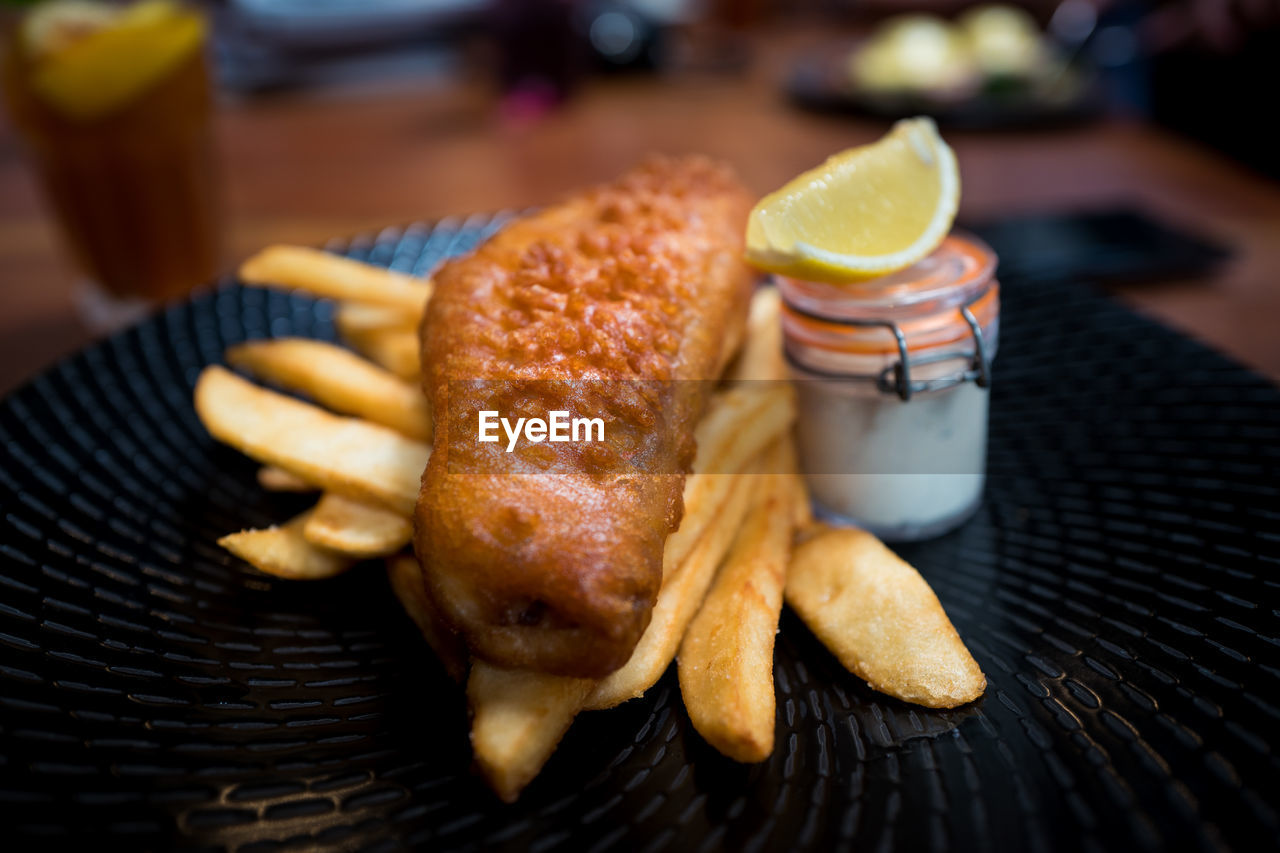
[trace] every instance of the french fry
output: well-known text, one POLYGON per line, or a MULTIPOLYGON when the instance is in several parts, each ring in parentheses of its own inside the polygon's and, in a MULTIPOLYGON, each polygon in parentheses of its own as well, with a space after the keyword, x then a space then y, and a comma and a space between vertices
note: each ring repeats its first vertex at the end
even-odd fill
POLYGON ((401 554, 386 559, 389 582, 394 593, 404 609, 417 626, 429 646, 435 653, 450 677, 460 685, 467 677, 468 654, 464 643, 459 635, 450 630, 427 593, 418 561, 412 554, 401 554))
POLYGON ((561 739, 596 682, 591 679, 564 677, 524 671, 499 669, 481 661, 475 661, 466 687, 469 703, 473 710, 471 739, 477 767, 496 794, 505 802, 514 802, 522 790, 539 772, 561 739))
POLYGON ((278 467, 267 465, 260 468, 257 473, 257 479, 259 484, 264 490, 278 492, 297 492, 301 493, 318 491, 318 487, 278 467))
POLYGON ((354 331, 344 337, 347 343, 364 356, 406 381, 416 383, 421 379, 420 347, 417 332, 410 328, 386 328, 354 331))
POLYGON ((268 381, 305 394, 336 412, 355 415, 390 428, 416 440, 427 442, 431 441, 432 423, 427 401, 420 388, 345 349, 329 343, 305 338, 283 338, 250 342, 230 347, 224 357, 230 365, 247 370, 268 381))
POLYGON ((692 475, 687 478, 683 496, 685 515, 678 530, 668 537, 664 551, 664 567, 678 566, 682 563, 728 495, 733 480, 751 461, 786 429, 794 418, 794 397, 788 385, 739 386, 717 394, 695 432, 698 444, 692 475))
POLYGON ((355 562, 346 556, 316 546, 307 541, 302 532, 312 511, 306 511, 285 524, 264 529, 248 530, 223 536, 218 541, 219 545, 264 573, 291 580, 318 580, 333 577, 349 569, 355 562))
POLYGON ((432 282, 310 248, 285 245, 275 245, 265 248, 242 263, 238 271, 239 278, 248 284, 301 289, 318 296, 394 307, 418 317, 432 293, 432 282))
POLYGON ((512 802, 547 761, 577 713, 587 708, 610 707, 644 692, 659 678, 674 655, 684 624, 676 624, 683 615, 686 622, 698 605, 681 607, 681 602, 697 594, 696 585, 705 578, 706 584, 726 550, 745 511, 755 475, 726 475, 731 483, 728 505, 712 517, 712 525, 681 567, 664 571, 664 583, 650 623, 629 663, 602 682, 523 671, 502 669, 478 661, 474 662, 467 693, 473 716, 472 744, 477 766, 488 783, 505 801, 512 802), (594 695, 610 678, 609 694, 594 695))
POLYGON ((338 303, 334 316, 334 323, 340 335, 347 336, 369 331, 377 331, 391 329, 416 329, 421 321, 421 313, 409 313, 397 307, 350 301, 338 303))
POLYGON ((793 509, 793 525, 796 530, 801 530, 813 524, 814 520, 812 506, 806 482, 802 473, 797 471, 792 475, 794 481, 793 496, 794 500, 793 509))
POLYGON ((931 588, 919 573, 870 534, 862 530, 824 528, 796 548, 787 576, 785 599, 821 641, 849 671, 866 680, 872 688, 903 700, 932 708, 951 708, 975 700, 985 691, 985 677, 957 633, 931 588))
POLYGON ((760 383, 732 388, 716 395, 695 430, 697 449, 691 475, 687 478, 683 494, 684 516, 678 529, 668 537, 664 547, 664 570, 681 565, 727 498, 733 482, 742 470, 789 426, 795 416, 794 392, 784 383, 760 383))
POLYGON ((276 466, 329 491, 391 509, 408 517, 412 515, 423 471, 431 448, 384 427, 351 418, 334 415, 319 408, 257 386, 220 367, 211 365, 201 373, 195 391, 195 407, 200 419, 215 439, 230 445, 263 464, 276 466))
POLYGON ((303 534, 307 541, 315 545, 358 559, 390 556, 405 548, 412 536, 412 522, 403 515, 381 507, 367 504, 333 493, 325 493, 304 525, 303 534))
POLYGON ((694 727, 715 749, 739 762, 760 762, 773 751, 776 704, 773 677, 773 651, 783 599, 783 588, 791 544, 795 479, 784 467, 795 468, 789 441, 778 441, 771 449, 767 470, 783 472, 763 474, 752 505, 711 588, 679 645, 678 672, 682 697, 694 727))
POLYGON ((759 474, 744 474, 734 477, 729 497, 704 533, 702 538, 670 578, 665 577, 649 625, 628 662, 600 681, 585 703, 586 710, 610 708, 644 694, 662 675, 675 657, 685 629, 699 608, 716 572, 749 508, 753 490, 758 487, 759 474))
MULTIPOLYGON (((685 513, 677 533, 670 536, 664 554, 664 585, 648 629, 636 649, 645 648, 644 656, 611 676, 610 695, 601 695, 591 706, 600 707, 642 694, 662 673, 673 658, 683 629, 674 622, 682 617, 687 624, 699 602, 681 607, 678 599, 697 593, 698 580, 706 584, 726 551, 746 509, 754 475, 735 474, 753 463, 752 457, 782 434, 794 414, 792 397, 782 385, 766 389, 734 389, 716 396, 698 429, 699 449, 684 491, 685 513), (692 543, 687 547, 671 548, 670 540, 679 534, 692 543), (725 473, 704 473, 708 468, 725 473)), ((575 715, 583 708, 598 682, 488 667, 468 693, 473 715, 473 748, 480 771, 502 798, 511 802, 547 761, 575 715), (476 720, 483 720, 486 730, 478 737, 474 731, 476 720)), ((472 672, 484 665, 476 661, 472 672)))
POLYGON ((759 380, 778 381, 787 379, 788 371, 783 352, 780 312, 781 299, 777 287, 763 287, 756 290, 751 302, 743 347, 726 370, 725 379, 730 382, 759 380))

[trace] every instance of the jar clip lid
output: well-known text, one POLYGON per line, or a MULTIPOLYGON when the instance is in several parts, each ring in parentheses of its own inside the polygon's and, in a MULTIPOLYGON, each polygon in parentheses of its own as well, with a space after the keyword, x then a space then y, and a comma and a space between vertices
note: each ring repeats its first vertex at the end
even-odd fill
POLYGON ((882 327, 888 329, 895 338, 899 360, 887 366, 875 377, 822 370, 801 363, 792 353, 790 347, 783 347, 788 362, 805 371, 828 379, 874 380, 877 387, 882 393, 894 393, 904 402, 909 401, 914 393, 941 390, 970 381, 983 388, 990 387, 990 360, 983 331, 970 308, 983 294, 979 294, 960 307, 960 313, 970 330, 975 345, 973 353, 955 350, 932 353, 911 359, 905 335, 897 323, 889 320, 834 318, 813 313, 784 298, 789 309, 798 314, 818 321, 859 328, 882 327), (913 365, 918 367, 963 358, 970 358, 969 368, 952 376, 912 381, 911 370, 913 365))

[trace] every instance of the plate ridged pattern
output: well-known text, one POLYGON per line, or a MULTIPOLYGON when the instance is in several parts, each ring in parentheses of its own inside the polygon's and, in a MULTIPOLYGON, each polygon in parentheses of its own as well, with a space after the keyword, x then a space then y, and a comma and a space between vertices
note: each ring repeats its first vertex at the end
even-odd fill
MULTIPOLYGON (((994 390, 988 499, 977 517, 949 537, 900 549, 929 579, 991 681, 987 695, 973 706, 943 713, 910 707, 875 694, 841 669, 792 614, 784 614, 777 652, 778 725, 775 755, 755 768, 721 759, 690 727, 671 672, 642 701, 580 718, 547 768, 516 806, 499 805, 470 772, 464 704, 399 612, 376 566, 322 584, 290 584, 254 573, 213 545, 221 533, 287 519, 306 499, 261 493, 250 461, 208 439, 190 407, 197 372, 237 340, 288 334, 333 337, 330 304, 227 283, 62 363, 5 400, 0 419, 0 817, 23 846, 108 833, 129 847, 183 846, 244 851, 324 846, 338 848, 677 849, 1222 849, 1280 837, 1273 791, 1280 668, 1280 392, 1246 371, 1076 285, 1004 281, 1004 328, 994 390)), ((417 274, 473 244, 501 221, 477 217, 389 231, 338 249, 417 274)))

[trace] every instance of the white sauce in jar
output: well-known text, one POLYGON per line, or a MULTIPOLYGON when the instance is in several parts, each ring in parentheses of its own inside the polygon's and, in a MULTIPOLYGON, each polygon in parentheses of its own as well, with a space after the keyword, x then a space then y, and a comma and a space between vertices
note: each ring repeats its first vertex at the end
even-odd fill
POLYGON ((887 540, 914 540, 936 535, 968 517, 979 505, 985 477, 988 391, 966 382, 950 389, 918 394, 907 403, 873 389, 852 388, 821 380, 796 381, 799 404, 798 438, 802 465, 812 497, 822 514, 834 515, 837 520, 854 521, 887 540))
POLYGON ((826 285, 782 279, 786 344, 799 403, 797 434, 800 460, 817 512, 833 521, 861 525, 885 540, 908 541, 939 535, 965 521, 979 506, 985 478, 989 391, 972 380, 978 375, 975 338, 960 309, 967 304, 981 330, 988 366, 998 340, 998 298, 990 250, 973 240, 951 237, 927 260, 895 275, 861 285, 826 285), (905 401, 895 391, 893 366, 901 360, 892 325, 903 333, 914 390, 905 401))

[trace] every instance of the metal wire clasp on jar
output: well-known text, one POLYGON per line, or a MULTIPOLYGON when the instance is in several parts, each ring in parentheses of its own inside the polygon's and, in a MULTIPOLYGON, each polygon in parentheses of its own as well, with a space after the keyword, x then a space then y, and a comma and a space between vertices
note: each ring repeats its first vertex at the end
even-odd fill
POLYGON ((990 249, 973 237, 952 234, 927 258, 892 275, 854 284, 830 284, 779 277, 785 350, 800 407, 797 431, 800 462, 818 513, 836 523, 854 523, 891 542, 932 538, 958 526, 978 509, 984 485, 991 364, 997 350, 999 331, 999 287, 994 275, 996 260, 990 249))

